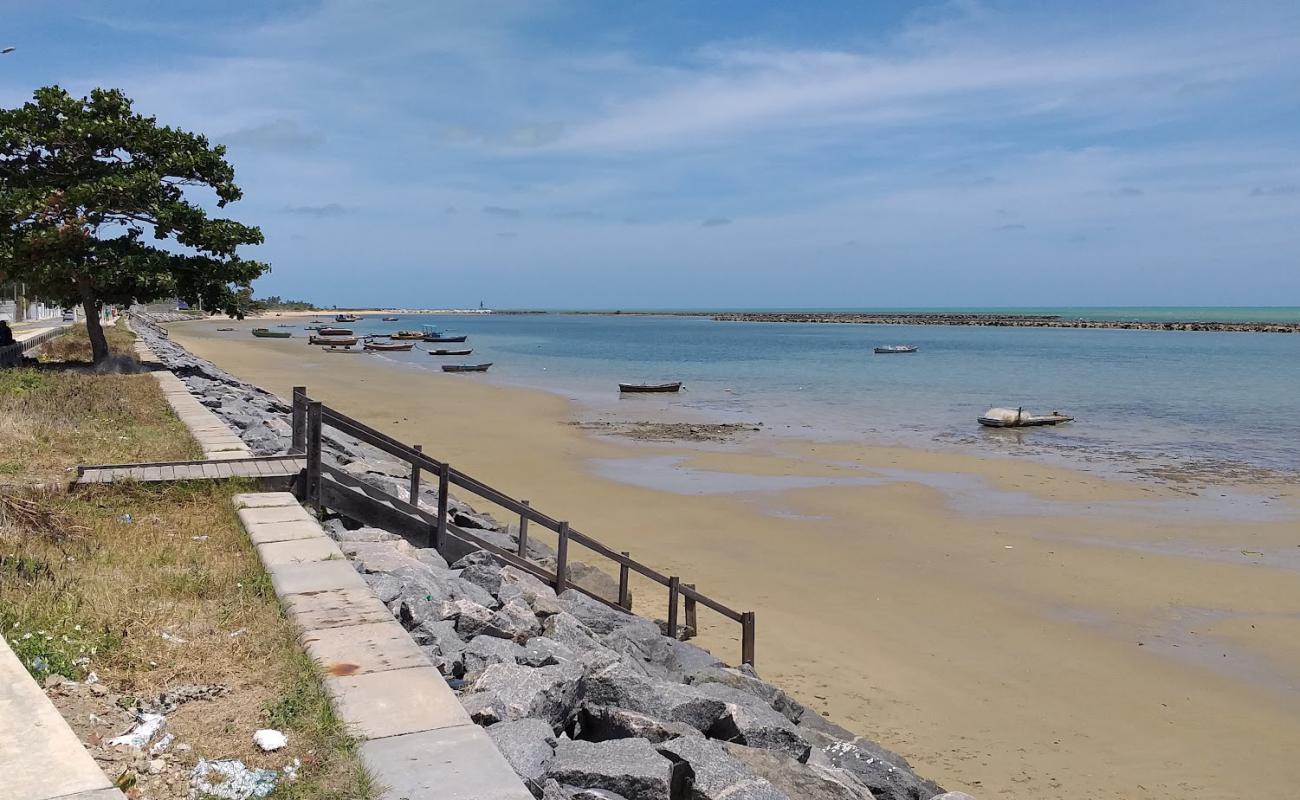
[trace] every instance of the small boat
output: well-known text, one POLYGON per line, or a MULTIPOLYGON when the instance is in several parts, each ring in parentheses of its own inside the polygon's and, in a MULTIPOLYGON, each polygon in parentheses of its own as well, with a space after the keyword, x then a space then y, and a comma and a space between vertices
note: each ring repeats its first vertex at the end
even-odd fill
POLYGON ((1025 413, 1023 407, 1015 409, 996 407, 987 410, 977 421, 983 426, 1004 428, 1042 426, 1055 425, 1073 421, 1074 418, 1056 411, 1046 415, 1034 415, 1025 413))
POLYGON ((364 351, 359 349, 355 349, 351 346, 328 346, 323 348, 322 347, 322 352, 333 353, 360 353, 364 351))
POLYGON ((621 393, 673 393, 677 392, 681 389, 683 384, 680 382, 675 382, 659 384, 635 384, 619 383, 619 389, 621 393))
POLYGON ((442 371, 451 373, 470 372, 486 372, 492 365, 491 361, 488 363, 469 365, 453 365, 445 364, 441 366, 442 371))
POLYGON ((274 331, 264 328, 256 328, 252 330, 252 335, 259 338, 280 338, 285 339, 289 338, 293 335, 288 332, 278 331, 274 331))
POLYGON ((351 346, 358 343, 357 337, 348 337, 330 336, 326 337, 318 336, 309 336, 309 344, 314 345, 343 346, 351 346))
POLYGON ((430 355, 439 356, 464 356, 473 353, 472 349, 461 349, 457 350, 447 349, 435 349, 427 351, 430 355))
POLYGON ((393 316, 385 316, 380 319, 387 322, 398 321, 400 317, 393 316))
POLYGON ((388 335, 390 339, 399 340, 420 340, 424 338, 425 334, 418 331, 406 330, 402 330, 388 335))
POLYGON ((351 314, 339 314, 335 316, 335 322, 347 322, 347 323, 360 321, 361 317, 351 314))
POLYGON ((219 332, 229 332, 234 330, 234 328, 230 327, 224 327, 216 329, 219 332))
POLYGON ((353 332, 351 329, 330 327, 323 327, 318 330, 318 335, 323 336, 352 336, 353 332))
POLYGON ((879 354, 892 354, 915 353, 919 349, 915 346, 907 345, 893 345, 889 346, 874 347, 874 353, 879 354))
POLYGON ((414 344, 383 343, 368 341, 363 344, 365 350, 373 351, 392 352, 404 352, 412 350, 414 344))
POLYGON ((433 343, 464 343, 467 339, 467 335, 449 336, 424 336, 421 341, 433 343))

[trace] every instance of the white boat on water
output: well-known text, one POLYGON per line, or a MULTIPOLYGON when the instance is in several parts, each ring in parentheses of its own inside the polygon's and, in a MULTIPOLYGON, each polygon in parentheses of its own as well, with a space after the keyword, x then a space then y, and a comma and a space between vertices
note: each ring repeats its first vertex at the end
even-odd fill
POLYGON ((1026 413, 1022 407, 1014 409, 998 407, 994 407, 987 410, 982 416, 978 417, 979 424, 989 427, 1026 427, 1055 425, 1073 421, 1074 418, 1056 411, 1046 415, 1035 415, 1026 413))

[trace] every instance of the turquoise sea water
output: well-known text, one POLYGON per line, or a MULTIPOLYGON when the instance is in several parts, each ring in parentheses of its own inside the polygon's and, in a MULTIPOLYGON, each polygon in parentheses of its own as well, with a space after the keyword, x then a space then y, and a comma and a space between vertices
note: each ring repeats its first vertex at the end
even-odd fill
MULTIPOLYGON (((417 352, 384 356, 417 368, 434 369, 443 361, 495 362, 490 375, 462 377, 543 388, 627 419, 659 418, 676 413, 721 421, 761 422, 770 433, 948 447, 981 452, 1014 453, 1119 471, 1166 465, 1220 470, 1243 466, 1300 473, 1300 335, 1067 329, 716 322, 704 317, 552 315, 405 316, 396 324, 368 318, 351 326, 360 333, 389 331, 429 322, 469 336, 470 358, 444 359, 417 352), (989 406, 1023 406, 1038 413, 1058 409, 1078 417, 1075 423, 1049 429, 995 431, 979 428, 974 419, 989 406), (675 396, 618 396, 616 382, 685 381, 687 391, 675 396), (921 350, 913 355, 872 355, 874 345, 916 344, 921 350)), ((1127 319, 1300 320, 1300 309, 1015 309, 1015 313, 1042 313, 1127 319)))

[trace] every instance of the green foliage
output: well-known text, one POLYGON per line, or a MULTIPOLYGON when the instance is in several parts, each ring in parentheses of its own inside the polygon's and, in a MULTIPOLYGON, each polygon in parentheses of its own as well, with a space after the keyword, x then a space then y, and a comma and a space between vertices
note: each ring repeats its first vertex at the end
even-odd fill
MULTIPOLYGON (((14 653, 31 674, 39 679, 51 673, 75 679, 83 678, 91 656, 101 655, 117 645, 116 637, 77 622, 70 609, 60 606, 48 609, 48 613, 35 618, 9 610, 0 610, 0 628, 14 653)), ((0 579, 30 583, 36 580, 49 580, 41 570, 49 567, 27 559, 9 558, 0 560, 0 579)))
POLYGON ((213 217, 186 192, 200 188, 215 193, 215 207, 222 208, 242 197, 223 146, 210 144, 206 137, 158 124, 155 118, 132 112, 132 103, 121 91, 98 89, 80 100, 55 85, 36 90, 32 101, 13 109, 0 109, 0 275, 31 284, 36 295, 68 305, 88 304, 97 310, 105 304, 124 305, 163 296, 175 296, 213 311, 235 312, 235 287, 246 286, 269 268, 263 263, 239 257, 237 248, 263 242, 261 230, 232 220, 213 217))

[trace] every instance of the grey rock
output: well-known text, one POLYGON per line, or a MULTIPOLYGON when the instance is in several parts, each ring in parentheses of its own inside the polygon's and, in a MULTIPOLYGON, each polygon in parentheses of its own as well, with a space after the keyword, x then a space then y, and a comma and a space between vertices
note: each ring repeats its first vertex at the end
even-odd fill
POLYGON ((477 550, 461 558, 452 564, 452 568, 458 570, 463 570, 475 566, 483 566, 490 567, 499 571, 504 566, 493 554, 483 550, 477 550))
POLYGON ((480 530, 499 530, 500 525, 488 515, 474 513, 470 511, 455 509, 451 514, 453 523, 462 528, 480 530))
POLYGON ((724 701, 702 695, 697 688, 654 679, 636 672, 620 660, 602 669, 591 670, 582 678, 582 695, 586 703, 621 708, 666 721, 683 723, 702 732, 711 731, 728 712, 728 704, 724 701))
POLYGON ((501 722, 485 729, 489 736, 502 754, 520 777, 530 781, 540 781, 543 777, 546 765, 552 758, 556 744, 554 732, 549 724, 539 719, 526 718, 514 721, 501 722))
POLYGON ((805 740, 796 726, 762 700, 747 692, 717 683, 706 683, 691 687, 704 696, 724 702, 726 706, 725 714, 709 731, 709 736, 758 748, 774 750, 788 754, 801 761, 806 761, 812 746, 805 740))
POLYGON ((382 573, 368 574, 363 576, 366 582, 383 603, 390 604, 400 596, 405 585, 403 580, 394 576, 382 573))
POLYGON ((475 683, 470 692, 462 696, 462 702, 472 719, 485 725, 528 717, 543 719, 557 729, 561 728, 574 710, 578 695, 581 669, 570 664, 533 668, 510 664, 495 664, 487 667, 475 683))
POLYGON ((722 666, 711 666, 692 670, 688 678, 688 682, 697 685, 708 683, 718 683, 747 692, 762 700, 784 716, 792 723, 798 723, 803 716, 804 707, 779 688, 757 678, 749 667, 734 668, 722 666))
POLYGON ((562 612, 547 617, 543 623, 543 632, 545 636, 566 646, 576 651, 580 651, 604 648, 591 630, 572 615, 566 612, 562 612))
POLYGON ((353 530, 349 530, 340 526, 341 530, 336 532, 330 531, 331 537, 340 542, 358 542, 371 543, 392 542, 402 540, 400 536, 377 528, 365 527, 353 530))
POLYGON ((522 665, 534 667, 539 667, 570 662, 574 660, 576 656, 575 651, 561 643, 544 636, 536 636, 527 640, 521 649, 516 660, 522 665))
POLYGON ((546 770, 546 775, 564 785, 590 789, 600 789, 617 793, 628 800, 670 800, 673 793, 673 764, 658 753, 650 743, 637 739, 623 739, 596 743, 581 741, 561 740, 557 745, 555 753, 546 770))
POLYGON ((800 800, 874 800, 873 794, 849 772, 802 763, 782 753, 727 743, 726 750, 731 756, 755 774, 767 780, 772 785, 790 797, 800 800))
POLYGON ((696 672, 722 666, 722 662, 707 652, 693 645, 663 636, 654 624, 635 624, 621 627, 600 638, 606 647, 624 655, 642 671, 654 677, 681 682, 696 672))
POLYGON ((904 757, 835 724, 815 713, 807 713, 801 718, 799 728, 801 734, 817 748, 829 765, 847 770, 868 787, 882 800, 924 800, 944 792, 940 786, 917 775, 904 757))
POLYGON ((516 599, 502 606, 495 614, 492 621, 496 628, 503 631, 511 638, 518 642, 524 642, 541 631, 541 627, 531 607, 521 599, 516 599))
POLYGON ((699 737, 684 737, 661 743, 658 747, 660 753, 674 759, 680 759, 690 765, 694 774, 691 786, 691 797, 695 800, 779 800, 810 800, 805 794, 788 794, 775 787, 768 779, 761 777, 732 757, 722 744, 699 737))
POLYGON ((464 647, 461 655, 465 673, 481 673, 490 665, 499 663, 516 664, 520 646, 508 639, 485 635, 479 635, 470 640, 464 647))
POLYGON ((509 585, 517 588, 522 594, 525 600, 531 605, 538 616, 547 616, 559 613, 563 610, 553 589, 535 576, 512 567, 506 567, 501 570, 502 587, 509 585))
POLYGON ((413 554, 416 559, 427 566, 433 568, 436 572, 440 573, 444 571, 451 572, 445 559, 432 548, 417 548, 413 554))
POLYGON ((614 707, 585 704, 578 711, 575 737, 589 741, 603 741, 611 739, 632 738, 643 739, 652 743, 658 743, 684 736, 702 737, 703 733, 683 723, 664 721, 648 715, 614 707))
MULTIPOLYGON (((502 581, 501 570, 497 565, 477 564, 472 564, 462 568, 459 577, 463 581, 476 585, 494 596, 498 594, 502 581)), ((459 568, 464 559, 460 559, 454 568, 459 568)))
POLYGON ((457 632, 464 638, 469 639, 482 634, 504 638, 509 638, 506 632, 496 627, 493 623, 494 613, 486 607, 467 599, 460 599, 443 601, 438 614, 440 619, 454 621, 457 632))
POLYGON ((369 474, 381 475, 396 478, 409 478, 409 468, 407 464, 383 458, 372 457, 353 461, 342 468, 344 472, 359 477, 369 474))
POLYGON ((629 627, 639 627, 658 632, 658 628, 653 622, 637 616, 611 608, 579 591, 570 589, 562 593, 559 597, 562 608, 572 615, 599 636, 607 635, 620 628, 629 627))
POLYGON ((453 621, 427 619, 409 631, 412 637, 443 675, 459 677, 465 673, 464 658, 466 642, 457 635, 453 621))

